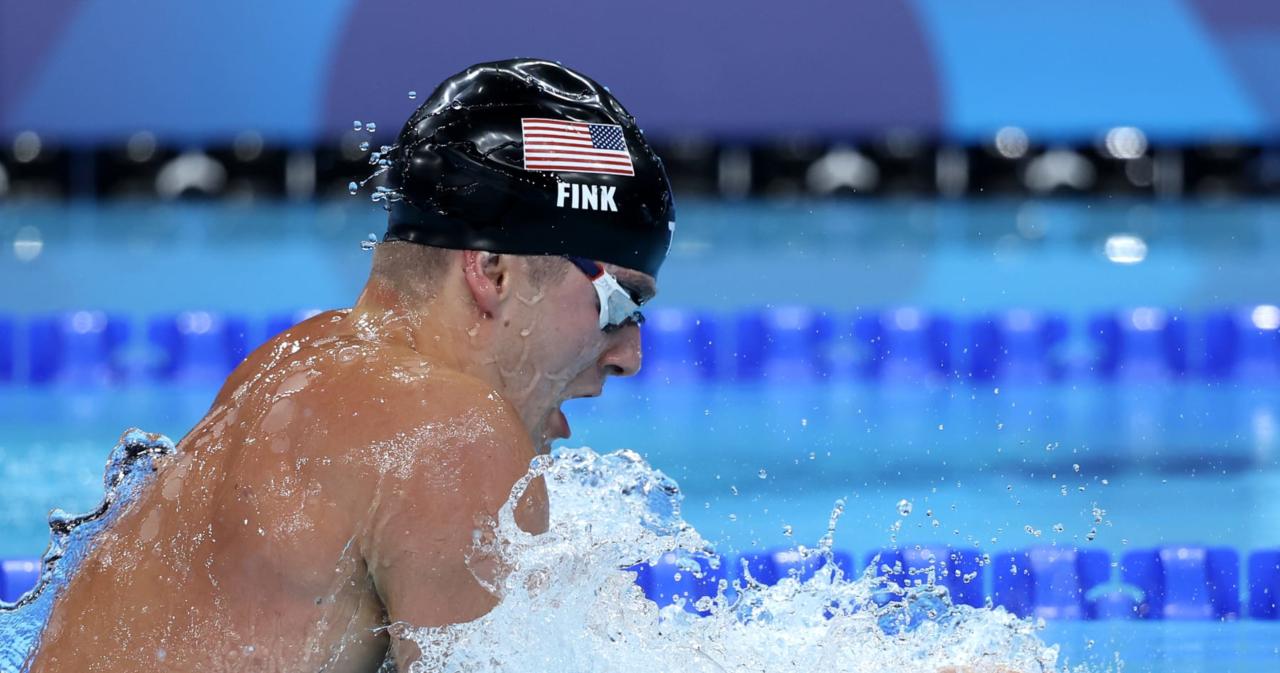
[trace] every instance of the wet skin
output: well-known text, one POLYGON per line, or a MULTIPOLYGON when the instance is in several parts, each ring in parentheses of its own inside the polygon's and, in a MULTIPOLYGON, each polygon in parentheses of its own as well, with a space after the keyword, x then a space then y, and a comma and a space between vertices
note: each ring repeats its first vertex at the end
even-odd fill
MULTIPOLYGON (((496 562, 472 555, 473 533, 500 508, 534 456, 564 432, 558 407, 567 398, 599 394, 607 375, 629 375, 639 368, 639 333, 635 325, 602 334, 589 280, 576 272, 534 288, 519 258, 464 251, 428 304, 373 278, 353 310, 321 314, 274 338, 256 351, 230 376, 204 419, 157 466, 154 477, 105 533, 59 597, 31 666, 33 671, 375 671, 390 654, 403 671, 417 655, 417 646, 396 637, 388 624, 439 625, 477 619, 499 601, 476 580, 501 574, 496 562)), ((546 486, 536 479, 516 509, 517 524, 533 533, 547 529, 546 486)), ((651 277, 610 266, 623 282, 652 293, 651 277)))

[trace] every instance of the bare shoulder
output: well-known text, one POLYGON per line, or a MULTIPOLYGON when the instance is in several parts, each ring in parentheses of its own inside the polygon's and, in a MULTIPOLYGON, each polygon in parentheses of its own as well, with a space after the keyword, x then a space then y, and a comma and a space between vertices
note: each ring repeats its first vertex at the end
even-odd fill
POLYGON ((334 364, 297 401, 315 411, 310 417, 315 426, 310 432, 318 439, 310 447, 371 476, 384 485, 413 482, 417 493, 432 493, 437 499, 467 494, 483 497, 487 506, 490 497, 505 496, 516 479, 525 474, 535 451, 526 429, 512 406, 481 380, 437 365, 406 349, 337 344, 334 364), (345 347, 359 350, 343 355, 345 347))

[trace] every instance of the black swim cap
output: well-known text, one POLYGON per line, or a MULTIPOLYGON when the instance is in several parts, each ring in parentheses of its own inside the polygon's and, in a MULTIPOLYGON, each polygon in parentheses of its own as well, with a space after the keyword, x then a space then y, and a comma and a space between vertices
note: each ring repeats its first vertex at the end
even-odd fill
POLYGON ((605 88, 580 73, 548 60, 515 59, 476 65, 444 81, 407 121, 392 152, 389 185, 400 198, 389 203, 389 224, 384 240, 403 240, 439 247, 519 254, 567 254, 607 262, 656 276, 669 248, 674 228, 674 210, 670 188, 662 163, 645 140, 633 118, 605 88))

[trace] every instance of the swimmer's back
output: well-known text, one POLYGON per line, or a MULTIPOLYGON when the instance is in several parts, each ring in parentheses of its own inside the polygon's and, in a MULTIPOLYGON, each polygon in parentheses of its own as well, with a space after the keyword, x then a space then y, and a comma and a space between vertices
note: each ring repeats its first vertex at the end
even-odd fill
MULTIPOLYGON (((366 331, 349 314, 334 312, 313 317, 259 348, 229 377, 208 415, 181 441, 177 454, 162 461, 153 480, 108 529, 58 599, 31 670, 141 671, 230 670, 313 671, 374 670, 389 646, 383 625, 399 618, 424 626, 473 619, 488 610, 494 599, 480 588, 462 561, 478 516, 495 512, 534 454, 531 443, 513 410, 483 383, 425 360, 389 331, 366 331)), ((538 485, 518 510, 520 525, 535 531, 545 527, 545 494, 538 485)))

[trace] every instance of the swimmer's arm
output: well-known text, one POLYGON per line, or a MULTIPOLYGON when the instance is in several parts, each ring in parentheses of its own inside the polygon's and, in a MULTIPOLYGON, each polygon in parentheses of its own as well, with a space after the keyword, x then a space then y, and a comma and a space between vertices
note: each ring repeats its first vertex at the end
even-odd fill
MULTIPOLYGON (((527 473, 529 461, 535 453, 523 428, 511 413, 491 422, 492 429, 443 449, 449 457, 440 464, 423 464, 416 475, 383 491, 366 557, 375 586, 386 610, 388 624, 402 623, 416 627, 440 626, 478 619, 492 609, 499 600, 476 579, 476 573, 492 582, 501 571, 492 563, 467 563, 478 521, 496 516, 516 481, 527 473)), ((546 499, 544 483, 537 479, 517 508, 517 522, 525 529, 536 533, 545 529, 546 499)), ((403 671, 419 656, 417 645, 397 635, 400 629, 391 628, 392 655, 403 671)))

